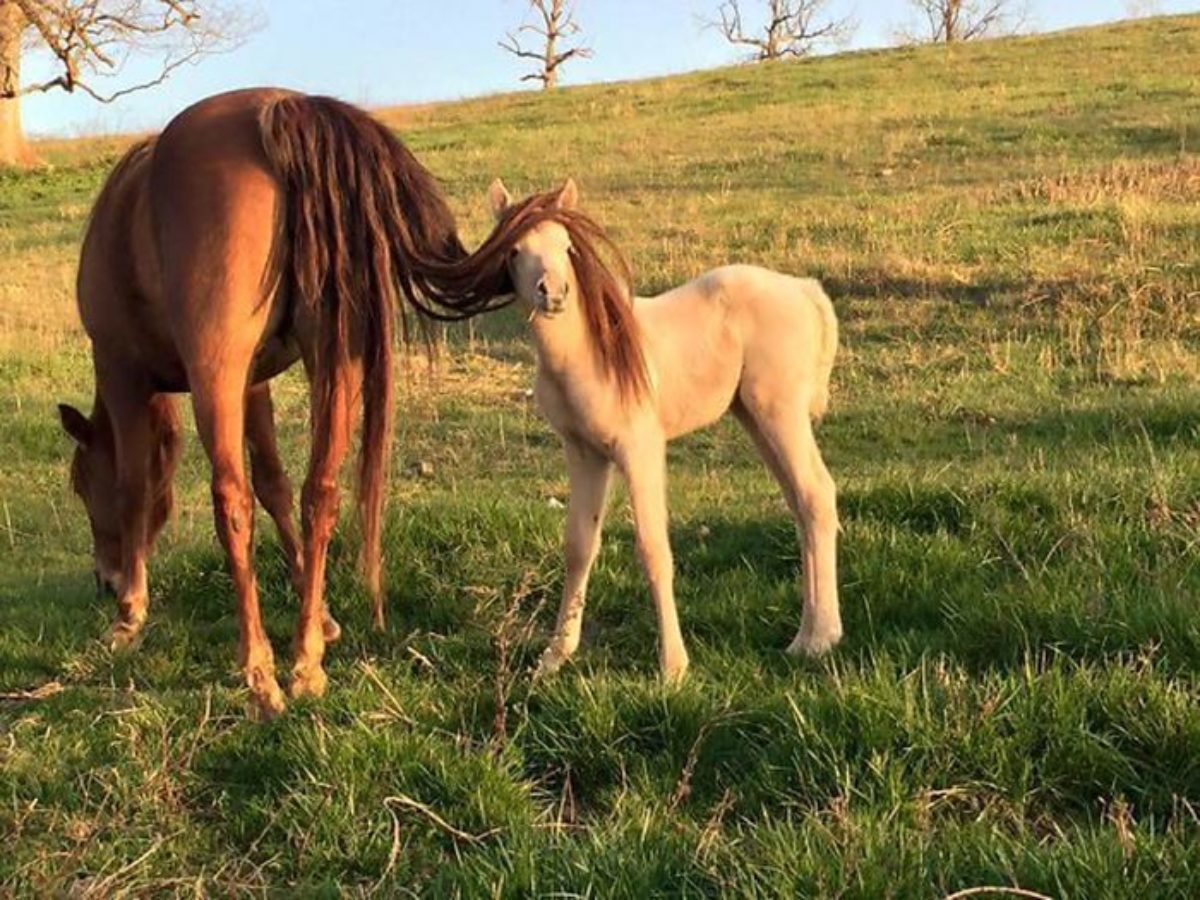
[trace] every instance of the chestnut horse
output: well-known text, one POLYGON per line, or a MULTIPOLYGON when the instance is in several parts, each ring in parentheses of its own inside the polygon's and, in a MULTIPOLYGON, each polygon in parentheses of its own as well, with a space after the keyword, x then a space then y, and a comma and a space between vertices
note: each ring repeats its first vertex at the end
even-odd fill
POLYGON ((190 391, 198 434, 210 459, 216 531, 229 561, 238 601, 241 665, 257 711, 267 717, 285 708, 270 643, 261 620, 252 555, 254 503, 245 458, 248 444, 254 491, 277 524, 301 601, 290 690, 293 697, 322 694, 327 683, 322 664, 326 643, 339 635, 324 600, 327 551, 339 506, 338 478, 361 402, 363 423, 358 502, 362 525, 362 561, 377 624, 382 624, 380 529, 392 429, 394 323, 408 337, 406 305, 435 318, 462 318, 484 310, 512 289, 505 263, 514 238, 496 233, 473 255, 466 254, 434 178, 389 131, 362 111, 340 101, 257 88, 210 97, 184 111, 158 136, 134 146, 113 170, 93 209, 82 251, 77 286, 79 313, 92 343, 96 388, 92 416, 60 406, 63 426, 77 443, 71 482, 85 504, 92 527, 96 578, 117 594, 118 615, 109 635, 115 647, 132 643, 148 617, 147 557, 171 509, 171 481, 178 457, 179 421, 170 393, 190 391), (276 450, 268 380, 301 360, 311 384, 311 454, 301 502, 302 539, 291 521, 291 490, 276 450))

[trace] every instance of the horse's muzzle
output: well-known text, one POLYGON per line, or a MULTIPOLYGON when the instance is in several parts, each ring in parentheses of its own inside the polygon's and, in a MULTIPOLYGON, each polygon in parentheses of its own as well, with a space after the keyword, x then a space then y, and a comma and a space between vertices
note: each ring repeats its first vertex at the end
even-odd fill
POLYGON ((94 570, 93 573, 95 584, 97 598, 116 598, 118 594, 118 590, 116 584, 110 579, 102 575, 98 570, 94 570))

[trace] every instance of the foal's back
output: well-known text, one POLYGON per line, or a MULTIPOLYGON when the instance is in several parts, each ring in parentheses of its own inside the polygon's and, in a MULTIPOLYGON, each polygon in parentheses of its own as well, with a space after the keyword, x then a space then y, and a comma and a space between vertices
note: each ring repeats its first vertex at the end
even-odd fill
POLYGON ((679 287, 655 297, 638 299, 635 309, 655 377, 661 416, 669 438, 707 425, 728 410, 737 395, 802 391, 810 394, 808 407, 814 417, 823 414, 838 331, 832 306, 819 282, 749 265, 731 265, 715 269, 679 287))

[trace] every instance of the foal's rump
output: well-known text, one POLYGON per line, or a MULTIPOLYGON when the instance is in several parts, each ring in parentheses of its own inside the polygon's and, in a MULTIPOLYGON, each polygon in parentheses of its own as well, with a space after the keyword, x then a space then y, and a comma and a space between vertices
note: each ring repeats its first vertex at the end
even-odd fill
POLYGON ((704 277, 722 300, 741 334, 744 358, 743 385, 758 383, 775 394, 780 386, 809 386, 809 415, 815 419, 823 416, 828 404, 828 386, 838 342, 838 324, 832 304, 819 281, 809 278, 799 278, 755 266, 733 265, 715 270, 704 277))

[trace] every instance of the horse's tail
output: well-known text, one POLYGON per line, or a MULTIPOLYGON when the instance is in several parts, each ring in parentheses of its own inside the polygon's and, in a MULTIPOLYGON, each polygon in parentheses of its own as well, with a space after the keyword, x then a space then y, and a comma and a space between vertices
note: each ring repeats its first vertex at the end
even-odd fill
POLYGON ((376 625, 382 626, 381 531, 391 446, 394 385, 393 357, 394 325, 398 318, 404 339, 409 337, 407 305, 426 311, 429 303, 418 296, 421 278, 412 270, 416 259, 455 261, 465 256, 451 214, 432 176, 387 129, 357 108, 330 98, 293 95, 269 103, 259 112, 262 146, 283 190, 286 207, 271 272, 292 302, 310 308, 319 327, 314 350, 313 395, 314 454, 327 453, 335 410, 334 396, 352 366, 361 365, 363 425, 358 474, 358 506, 362 531, 361 568, 373 601, 376 625))
POLYGON ((819 315, 821 331, 816 370, 816 384, 810 403, 810 415, 815 420, 822 418, 827 410, 829 402, 829 384, 834 361, 838 347, 838 322, 832 302, 819 282, 811 281, 812 290, 808 294, 819 315))

